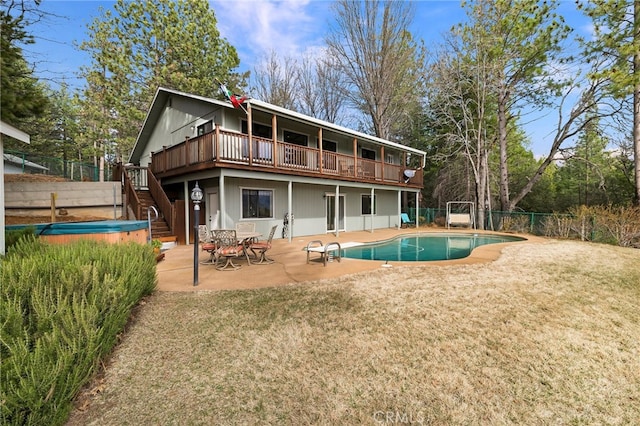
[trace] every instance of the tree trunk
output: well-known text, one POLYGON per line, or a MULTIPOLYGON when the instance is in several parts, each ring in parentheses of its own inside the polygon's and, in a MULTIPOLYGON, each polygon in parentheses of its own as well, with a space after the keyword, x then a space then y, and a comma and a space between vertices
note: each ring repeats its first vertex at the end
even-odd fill
MULTIPOLYGON (((640 206, 640 78, 637 77, 640 75, 640 52, 636 50, 633 63, 634 75, 636 76, 633 97, 633 133, 634 155, 635 177, 635 204, 640 206)), ((638 36, 640 29, 640 2, 636 1, 634 3, 634 33, 635 37, 640 37, 638 36)))
POLYGON ((483 148, 481 151, 481 155, 478 163, 479 171, 479 180, 477 190, 477 196, 476 200, 477 210, 477 224, 478 229, 483 230, 485 229, 486 206, 484 201, 488 199, 487 189, 488 185, 488 154, 487 150, 483 148))
POLYGON ((507 94, 507 90, 504 86, 499 89, 498 110, 498 130, 500 161, 499 160, 500 176, 500 193, 501 211, 510 211, 511 207, 509 197, 509 182, 508 178, 507 151, 507 116, 506 107, 508 95, 507 94))

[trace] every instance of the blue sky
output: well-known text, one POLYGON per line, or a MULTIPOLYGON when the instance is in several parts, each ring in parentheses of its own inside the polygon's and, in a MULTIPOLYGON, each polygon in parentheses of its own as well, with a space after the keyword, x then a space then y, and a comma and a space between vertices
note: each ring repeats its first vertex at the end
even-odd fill
MULTIPOLYGON (((252 70, 257 62, 273 48, 280 56, 297 57, 306 52, 311 52, 323 46, 323 39, 331 23, 331 1, 321 0, 215 0, 210 2, 211 8, 215 11, 221 35, 237 49, 241 62, 240 71, 252 70)), ((73 47, 87 37, 87 27, 100 13, 100 8, 107 9, 113 7, 114 1, 71 0, 43 0, 41 9, 54 14, 31 29, 36 39, 36 44, 25 48, 25 55, 29 61, 35 63, 38 76, 54 82, 66 81, 72 88, 81 88, 84 83, 77 76, 80 66, 89 62, 87 55, 73 47)), ((442 35, 454 25, 465 20, 465 13, 459 1, 423 0, 413 2, 416 10, 412 31, 415 38, 423 40, 427 48, 434 47, 441 41, 442 35)), ((561 1, 560 12, 575 29, 584 34, 589 31, 588 21, 575 10, 575 2, 570 0, 561 1)), ((549 132, 542 132, 539 123, 535 126, 540 136, 535 136, 534 154, 544 154, 544 140, 549 132)))

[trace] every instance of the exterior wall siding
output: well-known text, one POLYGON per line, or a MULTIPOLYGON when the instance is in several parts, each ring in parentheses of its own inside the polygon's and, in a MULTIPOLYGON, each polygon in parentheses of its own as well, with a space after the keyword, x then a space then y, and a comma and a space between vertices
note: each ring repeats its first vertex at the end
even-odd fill
MULTIPOLYGON (((288 182, 247 178, 225 177, 225 199, 226 215, 222 218, 221 227, 226 228, 234 228, 237 221, 247 220, 256 223, 256 230, 266 237, 273 225, 278 225, 278 230, 274 238, 281 238, 282 234, 284 215, 288 210, 288 182), (273 190, 274 198, 273 217, 261 219, 240 219, 242 212, 241 200, 242 188, 273 190)), ((335 185, 325 185, 319 184, 292 183, 292 205, 294 216, 293 225, 289 224, 289 232, 293 231, 292 237, 300 236, 322 234, 327 232, 326 219, 326 193, 335 194, 335 185)), ((369 195, 371 191, 367 188, 340 187, 340 194, 344 195, 345 209, 345 231, 371 230, 371 216, 361 214, 361 194, 369 195)), ((393 190, 376 190, 377 206, 376 213, 373 217, 373 228, 378 229, 398 226, 397 209, 397 192, 393 190)))

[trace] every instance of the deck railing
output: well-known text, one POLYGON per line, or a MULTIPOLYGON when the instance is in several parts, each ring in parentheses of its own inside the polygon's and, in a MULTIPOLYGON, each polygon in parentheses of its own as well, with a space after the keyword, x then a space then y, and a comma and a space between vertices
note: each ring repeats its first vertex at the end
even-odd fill
POLYGON ((412 187, 422 187, 422 170, 418 169, 410 179, 406 178, 403 173, 406 167, 396 164, 366 159, 319 149, 287 143, 259 137, 253 137, 249 145, 249 135, 224 131, 217 129, 213 132, 189 139, 182 143, 152 153, 151 169, 156 174, 178 172, 193 166, 210 163, 211 167, 240 166, 249 166, 263 169, 270 168, 276 171, 298 172, 305 175, 316 175, 329 178, 346 178, 357 181, 405 184, 412 187))
POLYGON ((151 171, 147 168, 147 178, 149 191, 159 210, 169 228, 169 230, 172 234, 176 228, 176 221, 175 208, 164 191, 161 185, 151 171))

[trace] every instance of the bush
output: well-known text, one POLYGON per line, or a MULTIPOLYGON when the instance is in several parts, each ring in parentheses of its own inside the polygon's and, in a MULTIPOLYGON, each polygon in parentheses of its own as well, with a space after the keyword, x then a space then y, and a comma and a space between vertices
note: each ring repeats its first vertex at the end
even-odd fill
POLYGON ((598 235, 602 242, 611 242, 623 247, 633 247, 640 248, 640 207, 603 207, 598 209, 595 226, 598 235))
POLYGON ((553 237, 570 238, 579 238, 584 241, 590 241, 615 245, 640 248, 640 208, 636 207, 579 206, 570 210, 569 215, 554 214, 546 219, 544 225, 544 235, 553 237))
POLYGON ((2 285, 0 291, 0 310, 3 314, 0 344, 0 383, 1 418, 3 424, 63 424, 68 416, 73 398, 90 377, 101 360, 112 350, 130 315, 131 310, 143 296, 150 294, 156 286, 155 257, 150 247, 137 244, 111 244, 83 241, 67 245, 48 245, 32 237, 19 239, 4 259, 0 259, 2 285))
POLYGON ((27 226, 23 228, 18 230, 11 230, 6 232, 5 238, 5 242, 6 250, 10 250, 20 239, 31 237, 36 235, 36 228, 33 226, 27 226))

